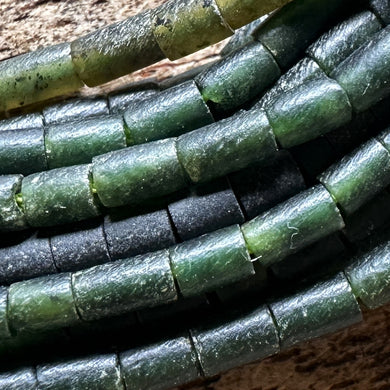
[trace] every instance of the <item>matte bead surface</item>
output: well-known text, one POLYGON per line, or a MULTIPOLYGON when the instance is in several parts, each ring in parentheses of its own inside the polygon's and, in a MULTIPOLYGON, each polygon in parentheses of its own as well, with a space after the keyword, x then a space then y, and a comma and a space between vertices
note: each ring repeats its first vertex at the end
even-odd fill
POLYGON ((269 305, 275 319, 279 334, 282 349, 286 349, 300 342, 309 340, 338 330, 349 326, 361 321, 362 317, 358 303, 353 294, 350 286, 343 274, 338 274, 337 276, 324 282, 320 282, 308 289, 299 293, 275 302, 269 305))
POLYGON ((51 46, 5 60, 0 63, 0 110, 5 111, 40 101, 46 100, 57 95, 72 92, 82 86, 82 83, 75 72, 70 54, 70 43, 64 43, 57 45, 51 46))
POLYGON ((161 92, 145 100, 135 102, 124 112, 124 118, 129 134, 129 143, 134 144, 139 144, 160 139, 176 136, 194 129, 204 126, 213 122, 213 118, 196 85, 193 81, 189 81, 161 92))
POLYGON ((343 211, 347 214, 352 213, 376 194, 390 184, 390 154, 378 140, 372 139, 332 166, 319 177, 320 182, 327 188, 343 211))
POLYGON ((259 360, 279 352, 279 343, 278 334, 270 313, 266 306, 262 306, 252 312, 216 326, 210 326, 192 330, 191 333, 199 358, 201 366, 205 376, 212 376, 228 369, 259 360))
POLYGON ((18 174, 16 175, 6 175, 0 176, 0 207, 1 211, 0 216, 0 231, 8 231, 21 230, 27 228, 27 221, 24 212, 19 206, 16 200, 15 195, 20 192, 23 176, 18 174))
POLYGON ((0 374, 0 388, 10 390, 36 390, 38 385, 34 369, 30 368, 20 368, 12 372, 0 374))
POLYGON ((334 81, 326 77, 321 77, 307 82, 278 96, 266 109, 269 120, 275 134, 277 141, 285 148, 293 146, 308 141, 328 132, 333 129, 342 125, 351 120, 352 116, 352 110, 347 96, 343 89, 334 81))
POLYGON ((34 129, 10 130, 0 131, 0 174, 22 174, 26 175, 34 172, 46 170, 47 166, 44 141, 44 132, 42 128, 32 128, 34 129))
POLYGON ((390 23, 390 8, 388 0, 369 0, 369 4, 374 13, 381 19, 383 23, 388 24, 390 23))
POLYGON ((254 42, 225 57, 201 73, 195 80, 200 89, 203 98, 213 106, 217 111, 226 111, 240 106, 249 101, 262 92, 276 81, 280 75, 280 70, 272 55, 260 42, 254 42))
POLYGON ((72 42, 71 46, 73 62, 80 77, 88 86, 93 87, 147 66, 164 58, 163 54, 159 48, 152 33, 152 26, 151 11, 147 10, 123 21, 113 24, 91 33, 72 42))
POLYGON ((44 124, 43 120, 43 116, 39 113, 30 113, 28 114, 20 115, 12 117, 8 119, 4 119, 0 121, 0 131, 7 130, 18 130, 28 128, 42 128, 44 124))
POLYGON ((72 165, 87 163, 91 163, 92 157, 112 151, 127 147, 123 118, 115 116, 104 116, 102 117, 85 119, 49 125, 45 130, 45 140, 46 152, 49 169, 72 165))
POLYGON ((140 202, 145 199, 164 195, 168 193, 172 192, 185 186, 186 180, 185 174, 178 160, 176 149, 176 139, 172 138, 145 144, 138 145, 122 150, 117 151, 93 158, 92 166, 92 170, 94 185, 100 199, 104 206, 109 207, 113 207, 140 202))
POLYGON ((69 326, 75 323, 79 320, 74 302, 71 283, 71 274, 67 273, 51 275, 12 284, 9 288, 9 325, 12 330, 17 333, 23 330, 44 330, 59 327, 69 326))
POLYGON ((294 253, 300 249, 344 227, 344 222, 336 205, 328 191, 322 185, 317 185, 291 198, 243 225, 242 229, 249 251, 255 255, 259 262, 266 266, 270 265, 281 260, 288 255, 294 253))
POLYGON ((335 79, 344 89, 348 95, 354 109, 359 112, 368 108, 389 95, 390 91, 390 85, 388 81, 390 77, 390 68, 388 64, 390 61, 390 27, 387 27, 374 36, 369 42, 361 47, 345 60, 331 73, 331 77, 335 79))
POLYGON ((202 186, 194 187, 180 199, 169 204, 168 210, 178 235, 184 241, 221 228, 235 224, 241 224, 245 220, 236 198, 227 180, 225 178, 202 186))
POLYGON ((178 337, 170 340, 164 341, 148 346, 130 350, 120 354, 119 357, 121 363, 122 373, 127 390, 160 390, 165 389, 197 379, 200 375, 197 368, 197 361, 196 354, 188 337, 178 337))
POLYGON ((260 161, 267 161, 275 156, 277 149, 274 136, 265 113, 259 109, 240 113, 230 118, 222 120, 216 123, 180 136, 177 141, 178 158, 193 182, 203 182, 246 167, 252 163, 260 161))
POLYGON ((307 54, 315 60, 328 75, 334 68, 363 44, 371 39, 382 27, 379 21, 374 14, 368 11, 364 11, 355 15, 339 24, 323 35, 312 45, 307 49, 307 54))
POLYGON ((32 226, 48 226, 77 221, 98 216, 100 212, 95 202, 94 195, 91 190, 90 175, 90 165, 75 165, 75 166, 60 168, 54 170, 33 174, 23 179, 21 192, 23 201, 23 205, 28 223, 32 226))
POLYGON ((87 321, 104 317, 122 314, 139 308, 155 306, 173 301, 177 298, 176 290, 173 277, 170 269, 168 251, 162 251, 138 256, 133 258, 100 265, 74 273, 72 277, 73 289, 77 308, 82 318, 87 321))
POLYGON ((224 20, 214 0, 188 0, 184 2, 174 0, 170 0, 155 10, 153 16, 154 34, 161 49, 170 60, 175 60, 197 51, 230 36, 233 32, 229 26, 224 20))
POLYGON ((254 269, 239 226, 235 226, 227 227, 180 244, 170 249, 170 254, 172 271, 177 282, 181 293, 185 297, 196 295, 212 290, 225 284, 231 283, 244 278, 254 273, 254 269))
MULTIPOLYGON (((11 335, 8 324, 8 290, 6 287, 0 286, 0 340, 3 340, 7 338, 11 337, 11 335)), ((1 383, 1 375, 0 377, 0 385, 1 383)))
POLYGON ((118 359, 115 354, 109 354, 105 355, 95 355, 90 357, 69 361, 65 361, 42 365, 37 366, 37 375, 39 386, 39 390, 65 390, 69 389, 76 390, 122 390, 124 389, 121 377, 118 359))
POLYGON ((120 259, 169 247, 176 242, 167 211, 164 209, 159 210, 132 216, 122 216, 111 213, 106 216, 104 222, 104 231, 106 238, 110 255, 114 259, 120 259))

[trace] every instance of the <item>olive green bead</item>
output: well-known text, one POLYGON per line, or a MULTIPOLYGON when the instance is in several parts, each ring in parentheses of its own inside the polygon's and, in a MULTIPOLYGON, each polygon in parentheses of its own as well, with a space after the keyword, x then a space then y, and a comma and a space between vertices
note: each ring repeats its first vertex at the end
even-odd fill
POLYGON ((113 24, 91 33, 72 42, 71 47, 72 58, 76 69, 80 77, 87 85, 91 87, 99 85, 157 62, 164 58, 164 54, 161 52, 153 34, 151 11, 149 10, 138 14, 123 21, 113 24))
POLYGON ((177 282, 181 293, 186 297, 200 294, 207 291, 211 291, 223 285, 228 284, 254 274, 254 269, 241 231, 238 224, 230 227, 221 229, 216 231, 182 243, 170 249, 170 254, 172 271, 177 282))
POLYGON ((9 287, 9 325, 12 330, 17 333, 23 330, 42 330, 71 325, 79 321, 73 297, 70 272, 61 274, 51 275, 15 283, 9 287))
POLYGON ((281 260, 288 255, 296 252, 300 249, 344 227, 344 222, 337 207, 333 199, 327 190, 321 185, 317 185, 297 195, 269 210, 243 225, 242 229, 249 251, 254 254, 261 264, 268 266, 281 260))
POLYGON ((72 222, 94 217, 100 215, 100 211, 96 202, 94 193, 91 188, 90 175, 90 165, 76 165, 69 167, 59 168, 52 170, 33 174, 25 177, 22 182, 21 195, 22 204, 28 223, 32 226, 51 226, 59 224, 72 222))
POLYGON ((52 46, 5 60, 0 63, 0 111, 5 111, 40 101, 46 100, 50 98, 72 92, 82 86, 82 83, 75 72, 70 53, 70 43, 66 43, 52 46))
POLYGON ((267 161, 271 159, 276 155, 277 149, 275 138, 265 114, 261 109, 242 112, 231 117, 178 137, 177 144, 178 157, 182 165, 192 181, 196 183, 206 181, 246 167, 252 163, 267 161))
POLYGON ((0 340, 3 340, 11 337, 11 333, 8 324, 8 288, 1 286, 0 287, 0 340))
POLYGON ((342 210, 347 214, 351 214, 366 202, 390 184, 390 155, 387 149, 376 139, 372 139, 357 149, 329 168, 318 177, 319 181, 326 187, 342 210))
POLYGON ((114 207, 129 204, 133 204, 149 198, 158 197, 182 188, 186 185, 186 177, 177 157, 176 148, 176 138, 167 139, 134 146, 93 158, 92 167, 93 182, 99 198, 105 207, 114 207))
POLYGON ((214 0, 188 0, 184 1, 170 0, 159 7, 155 9, 153 17, 154 29, 154 34, 161 49, 170 60, 175 60, 197 51, 222 40, 233 34, 232 30, 224 20, 214 0))

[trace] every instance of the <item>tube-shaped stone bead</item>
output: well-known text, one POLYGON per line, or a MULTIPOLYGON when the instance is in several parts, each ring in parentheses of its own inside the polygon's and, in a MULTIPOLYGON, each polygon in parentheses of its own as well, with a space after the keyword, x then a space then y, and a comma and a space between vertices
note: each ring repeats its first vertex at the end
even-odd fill
POLYGON ((390 8, 388 0, 369 0, 369 4, 374 13, 379 17, 384 24, 389 24, 390 22, 390 8))
POLYGON ((20 369, 10 372, 0 374, 0 388, 10 390, 19 390, 21 389, 26 390, 36 390, 38 385, 37 379, 35 374, 35 370, 32 368, 18 368, 20 369))
POLYGON ((8 119, 0 120, 0 131, 7 130, 19 130, 29 128, 43 128, 44 124, 44 120, 42 114, 38 113, 31 113, 27 114, 14 116, 8 119))
MULTIPOLYGON (((0 340, 3 340, 12 336, 8 325, 8 288, 1 286, 0 287, 0 340)), ((0 378, 0 382, 1 384, 1 380, 0 378)))

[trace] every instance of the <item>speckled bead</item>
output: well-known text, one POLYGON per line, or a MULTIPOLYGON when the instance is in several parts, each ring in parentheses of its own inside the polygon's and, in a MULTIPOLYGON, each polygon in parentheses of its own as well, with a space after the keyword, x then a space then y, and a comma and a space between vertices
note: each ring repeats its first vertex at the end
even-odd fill
POLYGON ((29 128, 43 128, 44 122, 42 114, 38 113, 31 113, 27 114, 14 116, 8 119, 0 120, 0 131, 7 130, 19 130, 29 128))
POLYGON ((34 368, 19 368, 19 369, 11 372, 0 374, 0 388, 10 390, 36 390, 38 385, 38 384, 34 368))
MULTIPOLYGON (((8 288, 1 286, 0 287, 0 340, 3 340, 11 337, 11 333, 8 324, 8 288)), ((0 377, 0 385, 1 383, 1 375, 0 377)))
POLYGON ((388 0, 369 0, 369 4, 374 13, 379 17, 384 24, 390 24, 390 8, 388 0))

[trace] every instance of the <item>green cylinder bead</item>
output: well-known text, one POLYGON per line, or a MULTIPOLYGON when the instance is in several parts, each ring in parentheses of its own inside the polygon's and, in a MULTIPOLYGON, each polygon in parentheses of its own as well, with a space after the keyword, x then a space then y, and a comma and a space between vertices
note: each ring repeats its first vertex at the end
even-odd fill
POLYGON ((168 251, 159 251, 148 254, 97 266, 74 273, 72 277, 74 295, 77 308, 82 318, 88 321, 108 316, 117 315, 141 308, 154 306, 167 303, 175 300, 177 295, 173 277, 170 268, 168 251))
POLYGON ((100 199, 104 206, 109 207, 114 207, 123 205, 137 203, 145 199, 162 196, 184 187, 186 184, 186 176, 179 162, 176 151, 176 138, 167 139, 134 146, 123 150, 117 151, 93 158, 92 169, 94 186, 100 199))
POLYGON ((105 116, 101 117, 55 124, 47 126, 45 133, 45 140, 46 152, 49 169, 72 165, 87 163, 91 163, 92 157, 112 151, 125 148, 127 146, 124 125, 122 118, 114 116, 105 116))
POLYGON ((300 342, 305 341, 333 332, 360 322, 362 319, 362 315, 359 306, 348 282, 343 274, 338 274, 334 278, 321 282, 306 290, 271 304, 270 308, 275 319, 279 334, 282 349, 286 349, 300 342))
POLYGON ((218 111, 225 111, 233 109, 240 106, 249 101, 262 92, 276 81, 280 75, 280 69, 270 52, 259 42, 254 42, 234 52, 216 63, 202 72, 195 80, 201 91, 203 98, 218 111))
POLYGON ((161 49, 170 60, 175 60, 197 51, 222 40, 233 34, 232 30, 223 18, 214 0, 188 0, 184 1, 170 0, 159 7, 155 9, 153 17, 154 29, 154 34, 161 49))
POLYGON ((91 33, 72 42, 71 47, 72 58, 76 69, 80 77, 87 85, 91 87, 99 85, 157 62, 163 59, 164 55, 161 51, 157 43, 153 34, 153 28, 151 16, 152 11, 148 10, 125 20, 108 26, 91 33))
POLYGON ((23 175, 4 175, 0 177, 0 231, 13 231, 25 229, 28 227, 27 221, 24 213, 17 201, 16 196, 20 192, 22 183, 23 175))
POLYGON ((26 114, 14 116, 8 119, 4 119, 0 120, 0 131, 9 130, 20 130, 28 128, 44 128, 44 119, 42 113, 30 113, 26 114))
POLYGON ((41 49, 0 62, 0 110, 5 111, 40 101, 46 100, 53 97, 75 91, 83 85, 74 69, 70 53, 70 43, 61 44, 41 49))
POLYGON ((361 47, 357 50, 345 60, 331 73, 331 77, 335 79, 345 90, 348 95, 354 109, 359 112, 367 109, 389 95, 390 91, 390 84, 388 81, 390 78, 390 68, 388 64, 390 61, 390 27, 387 27, 377 34, 366 44, 361 47))
POLYGON ((29 225, 38 227, 41 226, 49 226, 77 221, 98 216, 100 213, 91 185, 90 175, 91 165, 75 165, 75 166, 60 168, 30 175, 24 178, 22 182, 21 194, 22 204, 29 225))
POLYGON ((211 291, 218 287, 234 282, 254 274, 254 269, 241 231, 238 224, 230 227, 221 229, 177 245, 170 249, 170 254, 172 271, 177 282, 181 293, 185 297, 199 295, 207 291, 211 291))
POLYGON ((11 337, 11 333, 8 324, 8 288, 1 286, 0 287, 0 340, 3 340, 11 337))
POLYGON ((65 273, 61 274, 51 275, 15 283, 9 287, 9 325, 12 331, 16 333, 26 330, 46 330, 58 327, 69 326, 78 322, 79 318, 77 314, 72 291, 71 278, 71 273, 65 273))
POLYGON ((270 313, 266 306, 262 306, 252 312, 235 318, 230 318, 222 324, 204 326, 190 331, 198 354, 201 366, 205 376, 210 377, 234 367, 240 366, 273 355, 279 351, 279 343, 278 334, 274 323, 270 313))
POLYGON ((366 202, 390 184, 390 155, 387 149, 376 139, 372 139, 357 149, 329 168, 318 177, 319 181, 326 187, 342 210, 347 214, 351 214, 366 202))
POLYGON ((0 388, 10 390, 37 390, 38 386, 35 370, 32 368, 21 368, 11 372, 0 374, 0 388))
POLYGON ((188 81, 154 95, 145 100, 133 102, 124 113, 124 118, 129 134, 129 144, 139 144, 152 141, 176 136, 201 127, 214 122, 213 118, 196 85, 193 81, 188 81))
POLYGON ((316 186, 304 191, 244 224, 242 229, 249 251, 255 255, 259 262, 266 266, 268 266, 281 260, 288 255, 296 252, 300 249, 344 227, 344 222, 336 205, 328 191, 321 185, 316 186))
POLYGON ((390 242, 387 242, 364 254, 359 256, 345 269, 345 273, 352 287, 354 293, 363 303, 368 309, 373 309, 386 304, 390 301, 390 242))
POLYGON ((254 162, 271 160, 275 155, 277 151, 275 138, 265 114, 262 110, 251 110, 217 122, 213 124, 178 137, 177 144, 178 158, 192 181, 196 183, 206 181, 246 167, 254 162))
POLYGON ((334 81, 324 76, 308 81, 285 93, 279 95, 266 107, 266 111, 277 140, 280 145, 285 148, 291 147, 306 142, 330 131, 348 122, 352 119, 352 109, 347 96, 343 89, 334 81))

